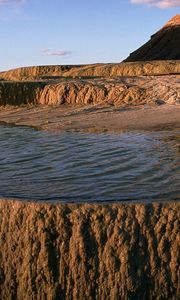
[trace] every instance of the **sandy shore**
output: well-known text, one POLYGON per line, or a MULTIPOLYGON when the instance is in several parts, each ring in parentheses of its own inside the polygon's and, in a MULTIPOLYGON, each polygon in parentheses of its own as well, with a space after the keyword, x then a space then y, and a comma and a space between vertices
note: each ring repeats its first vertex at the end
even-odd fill
POLYGON ((166 105, 142 106, 118 108, 108 105, 104 106, 100 105, 88 105, 86 106, 54 106, 56 107, 48 106, 29 106, 13 108, 14 107, 5 107, 0 109, 0 124, 9 124, 23 126, 28 126, 36 128, 40 130, 55 131, 65 131, 100 132, 118 132, 128 130, 162 130, 180 128, 180 105, 166 105))

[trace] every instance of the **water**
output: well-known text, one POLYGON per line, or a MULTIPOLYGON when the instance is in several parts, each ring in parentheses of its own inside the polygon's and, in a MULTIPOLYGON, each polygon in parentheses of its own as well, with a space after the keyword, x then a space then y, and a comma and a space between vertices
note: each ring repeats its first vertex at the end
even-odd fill
POLYGON ((131 133, 115 134, 95 134, 73 133, 54 134, 36 131, 31 128, 0 126, 0 197, 39 200, 56 200, 74 202, 97 201, 150 201, 155 200, 162 201, 179 199, 179 180, 178 167, 179 159, 178 132, 131 133))

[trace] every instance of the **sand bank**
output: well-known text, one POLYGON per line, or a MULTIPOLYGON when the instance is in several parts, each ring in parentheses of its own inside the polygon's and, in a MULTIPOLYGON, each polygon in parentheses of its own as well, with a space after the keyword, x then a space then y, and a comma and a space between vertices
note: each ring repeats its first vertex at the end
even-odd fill
POLYGON ((119 132, 127 130, 166 130, 180 128, 180 105, 145 106, 133 107, 115 108, 114 106, 88 105, 85 107, 77 107, 60 106, 56 107, 46 106, 41 106, 19 107, 15 108, 9 107, 1 108, 0 113, 0 123, 22 126, 30 126, 41 130, 56 131, 65 131, 108 132, 119 132))

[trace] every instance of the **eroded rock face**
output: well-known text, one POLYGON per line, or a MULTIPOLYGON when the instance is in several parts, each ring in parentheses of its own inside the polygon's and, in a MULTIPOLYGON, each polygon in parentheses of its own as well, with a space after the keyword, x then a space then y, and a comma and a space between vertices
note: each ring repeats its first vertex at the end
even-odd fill
POLYGON ((180 58, 180 15, 176 15, 160 30, 155 34, 151 36, 151 38, 148 42, 132 53, 130 55, 125 61, 130 62, 136 61, 159 60, 179 60, 180 58))
POLYGON ((49 81, 43 82, 8 82, 4 81, 0 82, 0 106, 9 105, 33 104, 52 105, 60 105, 65 104, 70 105, 105 104, 111 104, 117 106, 134 105, 151 104, 160 101, 165 104, 176 104, 180 103, 180 91, 179 78, 175 76, 166 76, 160 77, 154 76, 156 77, 119 77, 112 79, 98 79, 86 80, 78 79, 49 81))
POLYGON ((42 91, 40 96, 37 100, 37 104, 49 105, 74 104, 81 104, 85 105, 90 103, 95 104, 111 104, 116 106, 135 105, 149 104, 156 103, 157 100, 161 100, 165 104, 176 104, 180 103, 180 91, 179 78, 173 77, 154 77, 138 78, 129 77, 125 78, 94 80, 74 80, 64 81, 53 84, 47 84, 42 91))
POLYGON ((146 90, 137 86, 128 86, 119 81, 110 82, 106 81, 83 81, 75 81, 63 82, 52 85, 52 84, 47 85, 44 89, 38 102, 40 104, 52 105, 65 104, 79 104, 102 103, 107 103, 109 102, 117 105, 130 104, 144 104, 146 101, 146 90))
POLYGON ((46 66, 38 66, 26 67, 22 67, 3 72, 0 73, 0 76, 5 79, 8 80, 18 81, 19 80, 32 80, 39 79, 39 77, 43 77, 41 78, 52 76, 54 77, 59 76, 63 76, 63 73, 65 73, 71 70, 72 69, 80 68, 84 66, 82 65, 48 65, 46 66))
POLYGON ((150 61, 128 62, 124 62, 117 64, 98 64, 70 66, 68 65, 56 66, 40 66, 19 68, 0 73, 0 77, 5 80, 18 81, 38 80, 53 79, 62 78, 87 77, 107 77, 105 78, 120 76, 142 76, 161 75, 180 74, 180 60, 167 60, 163 61, 161 60, 157 61, 150 61))
POLYGON ((179 228, 179 203, 159 204, 112 204, 108 205, 86 204, 73 205, 63 204, 43 204, 1 200, 0 205, 0 298, 4 300, 15 299, 23 300, 38 299, 93 299, 143 299, 172 299, 177 300, 180 292, 179 271, 179 244, 178 240, 179 228))

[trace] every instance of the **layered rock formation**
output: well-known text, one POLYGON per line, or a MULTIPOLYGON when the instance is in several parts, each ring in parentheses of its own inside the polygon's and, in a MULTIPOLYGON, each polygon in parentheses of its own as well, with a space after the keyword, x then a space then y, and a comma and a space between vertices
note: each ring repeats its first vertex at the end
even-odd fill
POLYGON ((176 15, 159 31, 155 34, 151 36, 151 38, 148 42, 132 53, 130 55, 125 61, 130 62, 137 61, 141 61, 164 60, 179 60, 180 58, 180 15, 176 15))
POLYGON ((143 79, 137 77, 136 79, 132 78, 129 78, 109 80, 77 80, 66 82, 60 82, 56 84, 47 84, 43 90, 40 97, 36 103, 50 105, 73 104, 87 104, 91 103, 95 104, 98 103, 105 104, 109 103, 116 106, 151 104, 159 100, 163 103, 176 104, 180 103, 180 90, 179 79, 175 77, 161 78, 162 77, 154 78, 147 78, 143 79))
POLYGON ((47 66, 27 67, 15 69, 0 73, 0 76, 2 79, 14 81, 36 80, 55 79, 81 77, 102 77, 131 76, 142 76, 161 75, 180 74, 180 60, 175 61, 167 60, 168 61, 135 62, 131 62, 116 64, 99 64, 79 66, 47 66))
POLYGON ((23 67, 19 68, 10 70, 5 72, 1 72, 0 75, 0 77, 5 79, 8 80, 32 80, 39 79, 39 77, 50 77, 63 76, 64 73, 68 72, 73 69, 77 69, 83 67, 83 65, 50 65, 46 66, 41 66, 23 67))
POLYGON ((8 82, 4 81, 0 82, 0 106, 11 105, 33 104, 54 105, 70 104, 73 105, 102 104, 109 104, 117 106, 133 105, 152 104, 160 100, 161 103, 176 104, 180 103, 180 91, 179 78, 175 76, 167 76, 163 77, 144 77, 146 78, 138 77, 129 77, 125 78, 82 80, 83 79, 57 80, 42 82, 8 82))
POLYGON ((101 103, 105 104, 108 103, 115 104, 120 106, 126 104, 142 104, 146 103, 146 90, 135 85, 133 86, 130 85, 128 86, 120 80, 108 81, 109 80, 90 81, 74 80, 76 81, 63 82, 55 84, 49 84, 45 86, 38 101, 39 104, 51 105, 72 104, 87 104, 94 103, 92 104, 101 103))
POLYGON ((125 300, 134 299, 148 300, 153 299, 166 299, 177 300, 180 294, 179 251, 179 203, 164 204, 160 203, 146 204, 112 204, 106 205, 102 204, 46 204, 1 200, 0 205, 0 298, 4 300, 11 299, 26 300, 37 299, 41 300, 48 299, 93 299, 121 299, 125 300))

